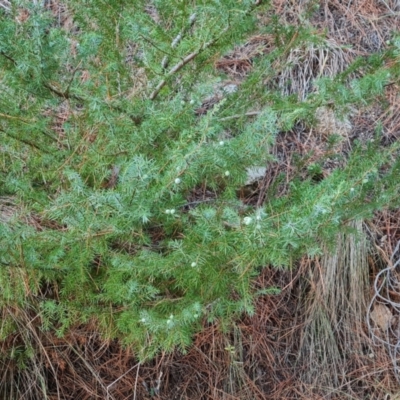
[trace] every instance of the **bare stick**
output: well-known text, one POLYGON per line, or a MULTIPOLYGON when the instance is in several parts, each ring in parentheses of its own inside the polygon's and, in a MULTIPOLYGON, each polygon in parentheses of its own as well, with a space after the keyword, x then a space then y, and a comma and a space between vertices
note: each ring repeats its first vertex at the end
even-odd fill
POLYGON ((183 67, 187 64, 203 51, 217 42, 222 35, 228 30, 228 27, 222 31, 221 35, 202 45, 201 47, 184 58, 170 69, 170 71, 166 74, 166 78, 161 81, 150 95, 149 98, 150 100, 154 100, 157 96, 161 90, 167 83, 167 79, 179 71, 183 67))
POLYGON ((222 118, 220 118, 220 121, 226 121, 228 120, 240 118, 245 116, 249 117, 250 116, 256 116, 260 114, 262 112, 260 111, 253 111, 243 114, 237 114, 230 116, 222 118))
MULTIPOLYGON (((190 16, 189 20, 189 24, 178 33, 178 34, 173 40, 171 44, 171 48, 176 48, 181 41, 184 36, 187 32, 193 25, 196 19, 196 15, 195 13, 190 16)), ((167 54, 163 59, 161 63, 162 68, 165 69, 167 68, 169 64, 169 60, 167 54)))

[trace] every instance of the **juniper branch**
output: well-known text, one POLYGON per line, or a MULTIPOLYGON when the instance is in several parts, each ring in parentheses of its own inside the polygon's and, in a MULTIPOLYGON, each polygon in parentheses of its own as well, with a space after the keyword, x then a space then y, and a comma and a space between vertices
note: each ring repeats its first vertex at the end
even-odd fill
POLYGON ((51 152, 42 148, 35 143, 26 139, 19 137, 13 135, 6 131, 2 129, 0 129, 0 132, 2 132, 6 135, 15 140, 25 144, 38 150, 44 153, 48 154, 52 154, 51 152))
MULTIPOLYGON (((193 25, 196 19, 196 14, 192 14, 189 19, 189 24, 181 30, 178 34, 173 40, 171 44, 171 48, 176 48, 181 41, 184 36, 187 32, 193 25)), ((169 64, 169 60, 167 54, 163 59, 161 63, 162 68, 165 69, 167 68, 169 64)))
POLYGON ((161 90, 166 84, 168 79, 176 73, 196 57, 202 52, 216 43, 220 38, 229 28, 228 25, 221 33, 219 36, 202 45, 201 47, 184 58, 181 61, 174 65, 166 75, 166 78, 161 81, 150 95, 149 98, 151 100, 155 100, 161 90))

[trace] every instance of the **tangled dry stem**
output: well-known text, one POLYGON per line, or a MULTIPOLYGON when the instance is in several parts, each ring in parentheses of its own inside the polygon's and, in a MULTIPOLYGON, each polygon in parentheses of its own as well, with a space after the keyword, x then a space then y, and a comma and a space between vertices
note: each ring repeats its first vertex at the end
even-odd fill
POLYGON ((370 302, 367 312, 367 320, 368 330, 375 344, 383 346, 387 351, 393 364, 393 372, 400 383, 400 371, 398 364, 400 345, 400 273, 399 269, 400 263, 400 240, 396 246, 391 256, 388 266, 377 273, 373 284, 374 294, 370 302))

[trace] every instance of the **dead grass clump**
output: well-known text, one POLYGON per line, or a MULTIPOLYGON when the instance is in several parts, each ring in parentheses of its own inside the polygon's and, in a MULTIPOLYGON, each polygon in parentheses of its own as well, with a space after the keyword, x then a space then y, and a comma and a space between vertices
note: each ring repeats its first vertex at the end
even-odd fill
POLYGON ((363 350, 365 343, 363 331, 364 318, 366 307, 368 287, 368 250, 366 240, 363 235, 361 222, 356 222, 351 226, 356 230, 356 234, 342 234, 338 237, 336 249, 333 254, 327 250, 323 256, 313 262, 309 271, 309 280, 305 289, 304 306, 305 322, 299 354, 299 361, 302 366, 308 364, 309 368, 301 374, 302 380, 312 385, 316 392, 331 399, 335 392, 339 394, 347 386, 346 390, 350 393, 355 390, 349 382, 344 385, 350 364, 354 369, 362 367, 367 356, 363 350))
MULTIPOLYGON (((341 46, 334 38, 329 38, 321 44, 306 43, 301 47, 292 48, 288 53, 284 55, 284 59, 280 59, 275 62, 274 70, 279 72, 276 78, 276 84, 281 93, 286 96, 296 94, 300 100, 304 100, 308 94, 315 90, 314 81, 322 77, 333 77, 344 71, 355 58, 355 54, 350 48, 341 46)), ((272 85, 267 80, 266 85, 272 85)))
POLYGON ((334 37, 338 42, 343 44, 352 45, 354 50, 360 54, 370 54, 374 52, 382 50, 386 46, 386 42, 390 37, 395 26, 399 26, 400 19, 399 8, 399 2, 391 0, 386 1, 372 0, 357 0, 349 2, 343 2, 339 0, 324 0, 320 5, 318 12, 315 13, 311 21, 315 26, 328 29, 330 37, 334 37))

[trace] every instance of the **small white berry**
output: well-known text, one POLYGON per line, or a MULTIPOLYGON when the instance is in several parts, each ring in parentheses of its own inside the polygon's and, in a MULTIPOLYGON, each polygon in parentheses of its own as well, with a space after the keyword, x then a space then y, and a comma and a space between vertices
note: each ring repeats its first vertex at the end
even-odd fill
POLYGON ((246 217, 243 219, 243 223, 246 225, 250 225, 252 222, 252 218, 250 217, 246 217))
POLYGON ((174 214, 175 213, 175 209, 170 209, 169 212, 170 214, 174 214))
POLYGON ((192 262, 191 264, 191 268, 192 266, 193 268, 197 266, 197 263, 196 262, 192 262))
POLYGON ((147 322, 146 321, 146 318, 142 318, 140 321, 143 323, 147 322))
POLYGON ((356 190, 352 187, 350 190, 350 192, 354 192, 356 190))
POLYGON ((176 183, 174 184, 180 184, 181 183, 181 179, 180 178, 176 178, 174 182, 176 183))
POLYGON ((220 141, 219 144, 221 146, 225 145, 224 144, 224 141, 220 141))
POLYGON ((229 171, 225 171, 225 176, 229 176, 230 174, 230 172, 229 171))
POLYGON ((195 100, 191 99, 193 100, 190 100, 190 104, 193 105, 195 104, 195 100))

